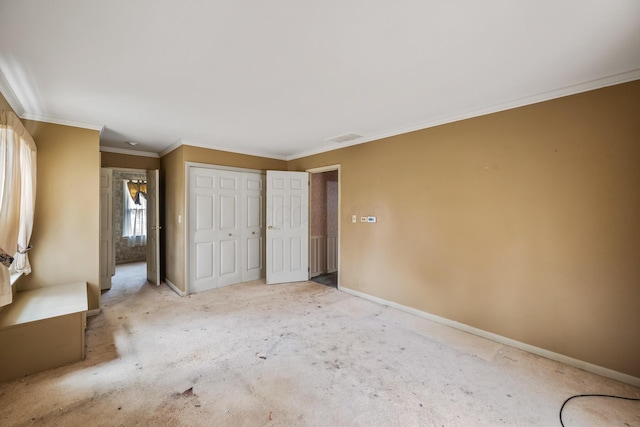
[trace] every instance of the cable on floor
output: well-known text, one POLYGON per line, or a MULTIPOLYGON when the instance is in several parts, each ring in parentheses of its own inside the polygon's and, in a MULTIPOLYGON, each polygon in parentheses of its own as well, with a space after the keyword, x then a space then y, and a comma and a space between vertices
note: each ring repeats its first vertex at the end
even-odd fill
POLYGON ((565 427, 562 416, 564 407, 567 403, 573 399, 577 398, 590 397, 596 397, 611 398, 624 400, 635 401, 640 401, 640 398, 633 398, 621 396, 602 394, 581 394, 575 395, 570 397, 565 400, 560 409, 559 413, 560 423, 562 427, 565 427))

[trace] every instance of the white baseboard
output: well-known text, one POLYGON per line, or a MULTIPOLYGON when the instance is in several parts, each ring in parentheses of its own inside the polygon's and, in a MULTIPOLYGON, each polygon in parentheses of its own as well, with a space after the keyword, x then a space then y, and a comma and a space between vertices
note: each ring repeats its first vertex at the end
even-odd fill
POLYGON ((432 314, 410 307, 341 286, 340 290, 355 296, 365 299, 409 313, 444 325, 506 345, 559 362, 605 377, 613 379, 636 387, 640 387, 640 378, 636 377, 593 364, 518 341, 496 334, 486 331, 452 320, 432 314))
POLYGON ((86 314, 87 314, 87 317, 95 316, 101 313, 101 309, 100 308, 96 309, 88 310, 86 314))
POLYGON ((183 297, 186 296, 186 292, 185 292, 181 290, 174 284, 166 278, 163 278, 164 282, 174 291, 179 295, 183 297))

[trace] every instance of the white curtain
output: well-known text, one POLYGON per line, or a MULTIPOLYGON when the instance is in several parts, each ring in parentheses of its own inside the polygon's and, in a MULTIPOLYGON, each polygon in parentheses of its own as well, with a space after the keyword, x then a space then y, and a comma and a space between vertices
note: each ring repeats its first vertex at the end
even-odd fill
POLYGON ((17 242, 19 227, 21 175, 20 170, 20 142, 17 133, 10 127, 5 124, 7 111, 0 111, 0 120, 2 120, 0 127, 0 248, 8 254, 13 255, 17 247, 17 242))
MULTIPOLYGON (((0 253, 3 257, 19 255, 21 266, 29 266, 28 259, 25 252, 29 245, 29 241, 33 224, 33 212, 35 196, 36 152, 35 143, 18 118, 13 112, 0 110, 0 253)), ((7 263, 2 263, 0 267, 0 307, 11 303, 12 297, 9 273, 7 263)), ((20 271, 28 274, 29 270, 20 271)), ((11 266, 13 271, 15 262, 11 266)))
POLYGON ((20 156, 21 162, 21 185, 20 222, 18 237, 17 248, 18 252, 16 253, 14 262, 11 270, 17 273, 27 274, 31 273, 31 267, 27 252, 30 248, 30 240, 32 232, 34 220, 35 197, 36 191, 36 154, 35 143, 32 147, 27 144, 22 144, 20 156))

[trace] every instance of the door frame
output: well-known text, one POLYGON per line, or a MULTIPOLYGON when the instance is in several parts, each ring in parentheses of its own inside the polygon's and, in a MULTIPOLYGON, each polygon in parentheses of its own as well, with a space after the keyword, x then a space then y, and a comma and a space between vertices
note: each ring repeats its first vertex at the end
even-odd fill
MULTIPOLYGON (((112 191, 110 211, 112 226, 112 233, 116 233, 113 226, 114 218, 114 212, 115 206, 113 198, 115 195, 115 188, 113 178, 114 172, 129 172, 142 174, 146 175, 147 171, 146 169, 131 168, 115 167, 101 167, 101 169, 107 169, 111 171, 112 191)), ((118 236, 112 234, 113 246, 113 252, 114 250, 113 258, 114 270, 115 268, 115 241, 118 236)), ((98 255, 102 258, 102 253, 98 255)), ((145 264, 147 262, 145 259, 145 264)), ((159 215, 159 211, 157 214, 159 215)), ((114 271, 115 276, 115 270, 114 271)))
MULTIPOLYGON (((341 290, 341 271, 342 273, 341 264, 341 246, 342 240, 341 233, 342 235, 341 216, 341 186, 342 182, 341 171, 341 165, 339 164, 324 166, 305 170, 312 175, 318 173, 328 172, 337 170, 338 174, 338 238, 337 261, 338 266, 337 283, 337 289, 341 290)), ((312 207, 310 202, 309 205, 310 205, 308 223, 310 228, 311 221, 312 207)), ((312 185, 309 185, 309 199, 311 202, 311 197, 312 185)), ((311 251, 309 247, 309 257, 311 257, 311 251)), ((309 245, 311 245, 311 239, 309 239, 309 245)), ((309 264, 311 261, 309 258, 309 264)))
MULTIPOLYGON (((113 171, 111 168, 101 167, 100 172, 100 195, 99 204, 100 220, 99 253, 100 279, 99 283, 100 291, 99 298, 103 291, 111 290, 111 283, 113 275, 115 275, 115 245, 114 222, 114 196, 113 171), (108 222, 108 232, 111 234, 110 239, 110 244, 107 245, 106 252, 103 249, 103 224, 108 222), (108 171, 108 198, 106 201, 102 198, 103 192, 102 179, 104 171, 108 171), (103 203, 107 204, 106 208, 103 203)), ((100 297, 98 302, 100 303, 100 297)))
POLYGON ((145 213, 146 217, 147 232, 146 257, 147 281, 153 283, 157 286, 160 286, 162 282, 161 273, 160 236, 162 227, 160 223, 160 180, 159 169, 153 169, 151 170, 146 170, 147 194, 147 208, 145 213), (153 213, 152 221, 149 221, 149 212, 153 213), (155 268, 155 270, 150 270, 150 265, 155 268))
POLYGON ((184 277, 185 289, 184 293, 179 292, 181 296, 187 296, 191 294, 191 273, 190 268, 191 250, 189 213, 191 208, 190 203, 190 176, 191 168, 202 168, 240 172, 255 173, 266 176, 266 170, 235 167, 195 162, 191 161, 185 161, 185 188, 184 201, 185 211, 182 215, 184 222, 184 277))

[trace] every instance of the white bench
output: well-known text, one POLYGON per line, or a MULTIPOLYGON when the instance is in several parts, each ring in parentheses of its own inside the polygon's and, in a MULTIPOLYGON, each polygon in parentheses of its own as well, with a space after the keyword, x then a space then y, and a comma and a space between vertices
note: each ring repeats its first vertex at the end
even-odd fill
POLYGON ((0 381, 10 380, 84 359, 85 355, 85 341, 86 313, 88 309, 87 296, 87 286, 85 281, 73 284, 45 287, 32 290, 17 292, 12 303, 0 312, 0 381))

